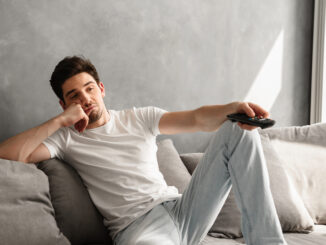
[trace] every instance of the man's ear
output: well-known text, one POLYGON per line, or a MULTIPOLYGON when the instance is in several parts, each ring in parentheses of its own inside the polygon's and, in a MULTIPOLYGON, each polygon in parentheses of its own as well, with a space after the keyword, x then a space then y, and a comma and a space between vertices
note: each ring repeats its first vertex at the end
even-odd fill
POLYGON ((63 110, 67 109, 66 108, 66 107, 65 103, 61 100, 59 102, 63 110))
POLYGON ((105 96, 105 91, 104 84, 101 82, 99 82, 98 85, 101 91, 102 98, 106 97, 105 96))

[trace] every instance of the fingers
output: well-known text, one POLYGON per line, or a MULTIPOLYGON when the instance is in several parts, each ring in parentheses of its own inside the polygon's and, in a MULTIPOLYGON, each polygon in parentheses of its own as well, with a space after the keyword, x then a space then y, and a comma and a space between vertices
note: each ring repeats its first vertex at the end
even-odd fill
POLYGON ((263 118, 268 118, 270 116, 268 111, 265 110, 260 106, 256 104, 249 102, 247 103, 246 103, 255 113, 255 115, 265 117, 263 118))
POLYGON ((80 120, 74 125, 75 129, 79 132, 84 132, 84 131, 87 127, 89 119, 86 114, 85 117, 80 120))
POLYGON ((65 108, 64 112, 62 113, 61 114, 62 122, 62 126, 67 127, 74 125, 75 129, 80 132, 83 132, 87 127, 89 122, 89 118, 85 112, 84 111, 81 105, 76 103, 72 103, 72 104, 65 108))
MULTIPOLYGON (((269 113, 260 106, 256 104, 249 102, 244 102, 243 104, 242 102, 241 108, 242 112, 246 113, 249 117, 253 117, 255 116, 259 117, 268 118, 269 117, 269 113)), ((239 123, 237 123, 239 127, 245 130, 249 130, 249 131, 253 130, 257 128, 257 126, 254 126, 238 122, 239 123)))
POLYGON ((238 122, 237 125, 241 128, 245 130, 247 130, 251 131, 257 128, 257 126, 253 126, 251 125, 245 124, 238 122))
POLYGON ((243 106, 244 104, 243 108, 244 112, 250 117, 254 117, 256 114, 253 107, 252 109, 250 105, 248 104, 250 103, 244 103, 243 106))
POLYGON ((74 104, 70 105, 71 109, 71 113, 70 116, 73 122, 75 128, 78 132, 82 132, 87 128, 89 120, 88 116, 86 114, 82 108, 81 104, 73 103, 74 104))
POLYGON ((79 132, 81 132, 81 126, 80 121, 74 124, 75 129, 79 132))
POLYGON ((240 103, 238 108, 238 112, 244 113, 248 115, 250 117, 258 116, 259 117, 267 118, 270 116, 269 112, 265 110, 260 106, 256 104, 249 102, 244 102, 240 103))
POLYGON ((89 120, 88 116, 86 115, 84 119, 81 120, 81 131, 79 132, 82 132, 87 128, 89 120))

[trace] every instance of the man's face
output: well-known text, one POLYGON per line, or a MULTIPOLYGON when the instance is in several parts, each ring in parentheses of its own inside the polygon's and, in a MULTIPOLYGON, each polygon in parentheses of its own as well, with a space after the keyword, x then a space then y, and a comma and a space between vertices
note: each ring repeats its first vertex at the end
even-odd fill
POLYGON ((103 83, 99 82, 99 85, 92 76, 86 72, 82 72, 73 76, 65 81, 62 86, 62 89, 64 101, 60 101, 61 106, 65 109, 70 106, 73 102, 81 105, 84 111, 89 117, 89 125, 99 120, 103 116, 103 112, 106 110, 105 105, 103 99, 105 95, 105 91, 103 83))

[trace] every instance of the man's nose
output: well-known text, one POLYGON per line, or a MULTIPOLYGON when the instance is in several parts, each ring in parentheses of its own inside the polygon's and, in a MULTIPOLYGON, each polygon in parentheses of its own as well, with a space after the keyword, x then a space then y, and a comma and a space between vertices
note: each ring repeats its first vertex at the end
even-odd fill
POLYGON ((82 92, 80 96, 80 101, 82 105, 86 105, 90 104, 91 100, 90 96, 86 93, 84 92, 82 92))

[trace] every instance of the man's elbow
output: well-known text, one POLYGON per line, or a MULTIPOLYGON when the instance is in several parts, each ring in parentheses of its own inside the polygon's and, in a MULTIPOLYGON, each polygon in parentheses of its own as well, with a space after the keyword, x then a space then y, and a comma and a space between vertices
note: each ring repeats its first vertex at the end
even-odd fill
POLYGON ((30 163, 29 161, 29 157, 14 156, 14 155, 3 152, 0 151, 0 159, 2 159, 12 161, 16 161, 26 163, 30 163))
POLYGON ((34 163, 31 158, 32 153, 31 155, 30 153, 30 155, 26 157, 18 158, 19 163, 20 162, 27 163, 27 164, 34 163))

